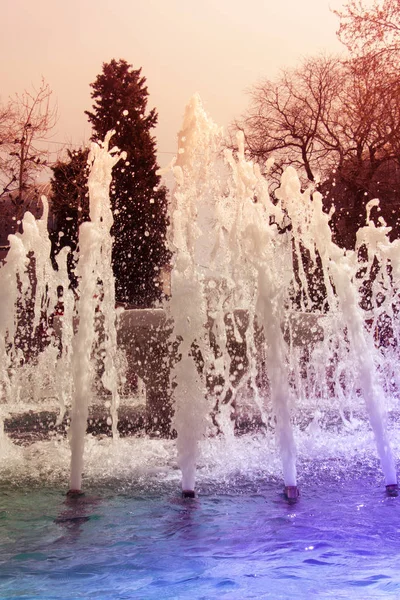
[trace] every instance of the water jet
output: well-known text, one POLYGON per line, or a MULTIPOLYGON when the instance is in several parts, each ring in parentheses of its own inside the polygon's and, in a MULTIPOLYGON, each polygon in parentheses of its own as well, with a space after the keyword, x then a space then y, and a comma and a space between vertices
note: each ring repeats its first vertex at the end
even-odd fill
POLYGON ((21 234, 10 236, 10 251, 0 273, 0 542, 1 569, 0 588, 6 597, 34 596, 48 599, 71 594, 64 581, 79 584, 82 595, 99 598, 220 597, 309 597, 311 587, 321 598, 331 586, 335 597, 376 594, 386 598, 400 589, 395 560, 399 552, 396 467, 400 451, 399 373, 400 241, 390 242, 385 225, 375 226, 368 215, 352 252, 335 245, 321 197, 314 189, 302 189, 296 171, 287 169, 272 197, 267 176, 247 158, 240 135, 236 152, 224 150, 221 132, 204 111, 197 95, 187 106, 176 160, 170 165, 176 182, 171 201, 172 296, 160 307, 138 310, 116 308, 110 257, 112 216, 108 196, 112 170, 120 152, 107 149, 110 138, 92 148, 90 185, 91 221, 81 226, 77 298, 69 288, 66 247, 57 256, 58 271, 51 264, 45 212, 39 221, 26 213, 21 234), (63 308, 57 310, 61 286, 63 308))
MULTIPOLYGON (((340 423, 344 443, 359 430, 372 432, 389 495, 397 490, 396 464, 390 436, 394 428, 399 385, 398 364, 400 264, 399 240, 390 243, 386 226, 375 226, 367 213, 365 226, 358 232, 356 250, 347 251, 335 245, 320 194, 311 188, 303 190, 294 168, 286 169, 272 199, 268 181, 258 166, 247 159, 243 139, 239 134, 237 151, 224 150, 221 131, 204 112, 199 96, 194 96, 186 109, 176 160, 170 166, 176 181, 171 203, 170 245, 173 252, 172 297, 161 307, 140 311, 116 308, 111 262, 112 220, 109 197, 112 169, 121 156, 119 150, 109 150, 110 133, 102 145, 93 145, 90 157, 90 221, 80 227, 77 299, 70 290, 66 265, 66 248, 57 256, 58 270, 52 268, 45 212, 38 222, 28 212, 23 219, 23 232, 10 237, 10 252, 0 272, 1 295, 0 340, 2 411, 9 436, 28 397, 30 407, 41 407, 41 389, 36 377, 39 372, 53 400, 54 435, 67 428, 71 453, 70 494, 81 490, 88 424, 94 421, 93 431, 113 438, 113 449, 118 453, 121 431, 118 420, 122 413, 135 416, 151 439, 171 439, 176 449, 183 497, 193 497, 205 443, 213 438, 234 446, 242 433, 257 434, 270 448, 275 470, 283 479, 287 499, 298 498, 298 453, 316 455, 313 443, 325 426, 334 436, 340 423), (63 290, 63 314, 54 319, 54 332, 44 344, 29 348, 46 316, 55 312, 60 286, 63 290), (385 345, 376 342, 385 323, 385 345), (132 389, 141 381, 141 397, 132 389)), ((243 473, 256 467, 242 460, 243 473)), ((138 431, 135 424, 124 435, 138 431)))

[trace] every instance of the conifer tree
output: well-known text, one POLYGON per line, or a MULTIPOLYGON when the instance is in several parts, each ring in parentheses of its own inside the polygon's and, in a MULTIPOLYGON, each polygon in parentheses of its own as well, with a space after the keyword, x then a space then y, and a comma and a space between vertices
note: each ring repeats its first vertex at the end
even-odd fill
MULTIPOLYGON (((52 255, 54 258, 63 247, 68 246, 73 253, 76 249, 78 242, 78 231, 81 223, 89 219, 89 203, 87 181, 89 170, 87 163, 89 148, 81 148, 77 150, 67 150, 67 160, 58 160, 52 168, 53 174, 51 181, 52 197, 52 210, 54 221, 51 233, 52 249, 52 255)), ((72 252, 68 258, 69 273, 72 284, 76 284, 74 272, 75 262, 72 252)))
POLYGON ((150 306, 162 297, 160 270, 170 260, 166 244, 167 216, 167 203, 166 188, 160 185, 160 178, 157 174, 156 143, 150 132, 156 125, 158 116, 155 108, 147 112, 148 91, 140 69, 136 70, 124 60, 113 60, 109 63, 104 63, 102 72, 91 85, 92 89, 93 109, 86 112, 94 131, 92 140, 102 141, 109 130, 115 130, 111 143, 127 153, 126 160, 118 163, 114 168, 111 198, 114 217, 113 236, 113 269, 116 280, 116 296, 118 301, 139 307, 150 306))

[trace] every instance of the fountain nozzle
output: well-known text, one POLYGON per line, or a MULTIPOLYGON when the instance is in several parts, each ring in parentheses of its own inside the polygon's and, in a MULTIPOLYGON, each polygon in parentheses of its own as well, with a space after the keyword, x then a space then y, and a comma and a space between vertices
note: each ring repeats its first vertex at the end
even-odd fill
POLYGON ((294 486, 285 486, 284 491, 285 498, 290 502, 292 503, 296 502, 299 497, 300 493, 298 488, 295 484, 294 486))
POLYGON ((195 491, 193 490, 182 490, 182 498, 195 498, 195 491))
POLYGON ((394 497, 398 496, 399 492, 399 488, 397 483, 392 484, 386 485, 386 491, 388 495, 394 497))
POLYGON ((81 497, 85 495, 83 491, 79 489, 71 489, 66 493, 67 497, 72 498, 77 498, 81 497))

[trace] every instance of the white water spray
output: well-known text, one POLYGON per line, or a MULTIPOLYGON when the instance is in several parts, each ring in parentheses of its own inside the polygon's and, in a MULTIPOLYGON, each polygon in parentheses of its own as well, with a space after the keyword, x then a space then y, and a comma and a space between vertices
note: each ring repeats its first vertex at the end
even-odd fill
MULTIPOLYGON (((171 206, 171 243, 174 254, 172 294, 168 309, 173 324, 172 343, 178 349, 171 377, 175 402, 171 428, 177 432, 178 463, 182 471, 182 491, 194 493, 197 468, 206 436, 218 436, 235 445, 240 432, 240 413, 252 417, 259 444, 267 444, 274 433, 286 487, 296 487, 296 453, 302 451, 301 438, 319 430, 319 416, 336 411, 348 433, 354 430, 352 413, 362 413, 364 404, 372 427, 387 486, 395 485, 397 480, 386 420, 386 407, 395 407, 400 387, 399 373, 400 241, 389 242, 387 226, 371 224, 368 206, 367 225, 358 232, 356 250, 348 253, 334 244, 320 194, 302 190, 295 169, 288 168, 272 201, 267 179, 245 155, 243 140, 239 135, 237 152, 223 150, 221 131, 205 113, 196 95, 187 108, 176 160, 173 165, 176 187, 171 206), (315 288, 326 294, 319 305, 315 300, 315 288), (305 431, 299 431, 298 420, 309 420, 305 431)), ((112 434, 117 437, 118 381, 114 281, 112 277, 109 193, 112 168, 119 158, 117 150, 108 151, 109 135, 103 147, 92 146, 92 169, 89 181, 91 221, 82 225, 79 238, 78 299, 76 304, 68 282, 65 248, 57 257, 58 271, 52 271, 45 215, 39 222, 27 213, 23 223, 23 233, 10 237, 10 249, 5 266, 0 269, 0 373, 3 416, 13 413, 18 403, 17 381, 24 367, 30 364, 42 373, 46 351, 53 361, 60 406, 59 423, 72 394, 70 490, 81 490, 87 418, 92 395, 93 347, 100 344, 105 366, 102 383, 111 407, 112 434), (22 339, 22 308, 30 303, 34 333, 46 312, 51 314, 57 301, 56 287, 63 286, 64 313, 59 325, 60 345, 32 353, 26 336, 22 339)), ((151 385, 151 374, 140 363, 140 372, 151 385)), ((133 327, 134 319, 121 319, 119 327, 133 327)), ((134 347, 142 362, 147 349, 134 347)))
POLYGON ((77 491, 81 489, 84 446, 91 392, 91 359, 93 346, 96 339, 96 311, 100 310, 104 318, 105 354, 105 373, 103 377, 104 386, 112 393, 112 414, 114 418, 114 432, 116 432, 116 415, 118 406, 117 375, 115 367, 116 354, 115 303, 114 281, 111 264, 111 253, 112 243, 110 232, 113 221, 110 205, 109 190, 112 179, 112 167, 125 155, 114 148, 109 151, 109 142, 113 132, 109 132, 101 146, 92 142, 89 158, 91 169, 88 182, 90 207, 90 221, 82 224, 79 231, 79 258, 77 273, 79 279, 77 309, 78 329, 73 341, 72 369, 74 386, 70 433, 71 461, 70 490, 77 491))
MULTIPOLYGON (((397 484, 394 462, 388 438, 370 341, 367 337, 356 277, 357 261, 355 253, 346 253, 334 244, 328 222, 330 216, 323 212, 321 198, 317 193, 311 200, 311 190, 302 193, 297 173, 291 167, 284 173, 280 188, 276 191, 277 205, 271 202, 266 181, 255 164, 245 158, 243 137, 238 136, 238 152, 225 151, 223 160, 218 129, 206 116, 197 95, 188 106, 180 139, 179 165, 175 167, 177 185, 173 218, 173 241, 176 251, 176 260, 172 284, 172 313, 175 323, 175 335, 182 337, 183 358, 176 368, 177 380, 175 421, 178 434, 179 457, 191 455, 190 484, 194 483, 195 446, 204 431, 205 407, 197 400, 202 394, 194 367, 187 356, 191 344, 203 339, 201 329, 210 317, 220 355, 213 357, 203 344, 204 362, 214 375, 219 374, 224 380, 222 391, 225 396, 230 389, 231 398, 228 419, 224 419, 226 435, 238 390, 246 380, 233 369, 227 346, 225 316, 243 310, 248 316, 249 325, 245 335, 248 389, 256 389, 254 362, 261 351, 255 340, 255 327, 262 327, 271 403, 276 420, 277 443, 280 450, 285 486, 296 487, 296 452, 291 414, 294 409, 294 392, 290 374, 297 371, 297 365, 289 365, 290 355, 282 330, 286 312, 295 314, 294 324, 299 321, 295 298, 297 290, 302 311, 310 310, 313 300, 303 258, 304 251, 308 252, 310 262, 316 271, 318 255, 322 264, 329 318, 321 312, 321 323, 325 318, 325 345, 330 344, 353 357, 359 376, 358 381, 374 433, 387 485, 397 484), (192 414, 191 424, 181 416, 192 414)), ((343 399, 341 361, 345 358, 336 352, 338 375, 336 383, 339 394, 343 399)), ((388 243, 383 226, 379 233, 385 240, 386 254, 388 243)), ((225 411, 219 397, 220 415, 225 411)), ((260 404, 262 416, 267 407, 260 404)), ((371 235, 365 242, 373 245, 371 235)), ((236 367, 243 370, 243 361, 236 367)))

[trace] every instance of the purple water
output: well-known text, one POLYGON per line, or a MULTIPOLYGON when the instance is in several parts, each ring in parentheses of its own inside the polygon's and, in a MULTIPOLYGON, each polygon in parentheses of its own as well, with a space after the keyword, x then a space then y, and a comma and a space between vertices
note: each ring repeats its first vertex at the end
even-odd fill
POLYGON ((343 463, 314 463, 302 464, 301 497, 297 504, 291 506, 281 497, 278 480, 248 479, 238 476, 224 482, 203 482, 199 488, 199 497, 193 500, 181 500, 178 486, 172 482, 146 484, 140 477, 137 482, 110 479, 101 486, 90 485, 84 498, 74 502, 67 500, 58 486, 40 488, 38 482, 2 483, 0 498, 0 598, 48 599, 77 598, 115 599, 194 598, 198 599, 291 598, 398 598, 400 594, 400 499, 385 496, 377 465, 355 465, 352 472, 343 463))

